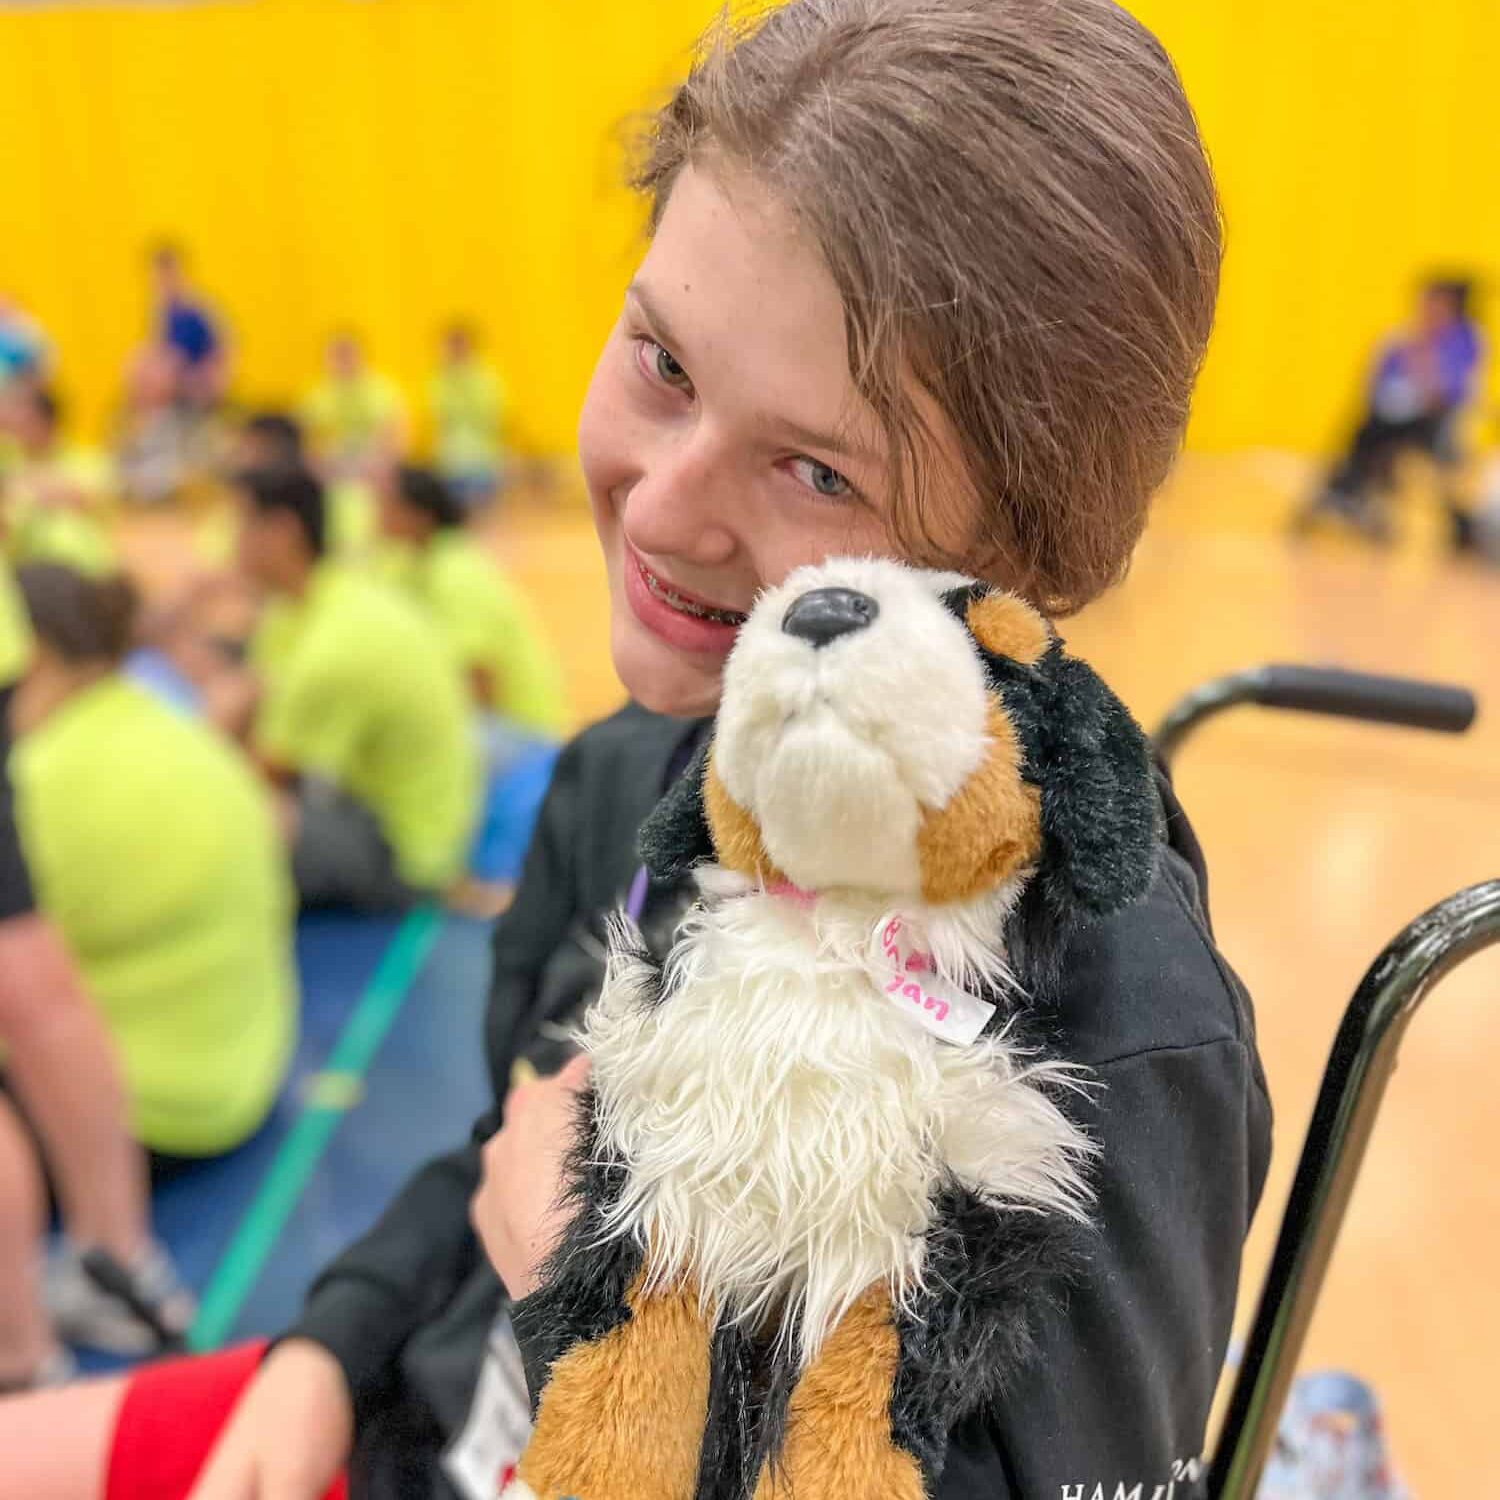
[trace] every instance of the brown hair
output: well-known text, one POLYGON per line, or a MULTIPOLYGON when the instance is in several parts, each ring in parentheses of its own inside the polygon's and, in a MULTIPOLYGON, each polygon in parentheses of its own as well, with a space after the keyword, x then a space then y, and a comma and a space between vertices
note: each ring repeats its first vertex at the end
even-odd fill
POLYGON ((99 664, 114 665, 123 659, 132 646, 137 605, 136 589, 124 574, 94 579, 57 563, 31 563, 16 570, 16 581, 38 639, 71 665, 99 664))
POLYGON ((683 166, 705 160, 751 171, 771 186, 820 247, 843 297, 851 373, 891 443, 895 536, 915 559, 953 566, 1017 590, 1053 614, 1077 610, 1124 574, 1154 492, 1175 457, 1212 320, 1221 258, 1220 212, 1212 175, 1176 70, 1155 37, 1111 0, 796 0, 739 27, 724 18, 708 36, 688 78, 652 122, 634 183, 651 197, 653 227, 683 166), (983 503, 962 557, 933 541, 936 504, 926 495, 937 435, 912 396, 913 375, 955 429, 967 481, 983 503))

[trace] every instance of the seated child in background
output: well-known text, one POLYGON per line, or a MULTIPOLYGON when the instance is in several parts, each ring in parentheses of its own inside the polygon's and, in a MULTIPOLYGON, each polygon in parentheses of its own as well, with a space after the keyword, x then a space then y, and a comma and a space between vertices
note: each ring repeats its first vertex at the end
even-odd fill
POLYGON ((47 376, 51 363, 51 345, 45 331, 38 322, 7 296, 0 294, 0 390, 12 381, 28 380, 39 381, 47 376))
POLYGON ((472 696, 482 712, 544 737, 559 737, 569 724, 562 669, 528 602, 485 548, 464 526, 465 510, 453 490, 432 472, 414 466, 398 466, 377 484, 381 546, 378 556, 380 572, 415 599, 443 630, 466 674, 472 696))
POLYGON ((228 384, 228 352, 223 330, 207 300, 190 284, 182 248, 167 241, 154 247, 150 259, 154 319, 153 340, 155 347, 171 356, 175 373, 173 397, 177 406, 206 411, 222 401, 228 384))
POLYGON ((1303 522, 1322 512, 1344 515, 1378 541, 1388 537, 1389 521, 1383 502, 1394 480, 1396 461, 1403 453, 1414 450, 1443 455, 1445 444, 1452 440, 1451 424, 1473 395, 1482 354, 1481 336, 1469 310, 1471 287, 1466 280, 1433 279, 1424 286, 1412 326, 1389 339, 1381 351, 1371 379, 1364 414, 1347 451, 1303 515, 1303 522))
POLYGON ((114 453, 121 497, 134 505, 153 506, 173 500, 211 475, 222 440, 222 424, 213 410, 184 403, 177 396, 183 374, 181 356, 167 345, 152 343, 138 352, 127 370, 122 400, 114 428, 114 453))
MULTIPOLYGON (((251 416, 240 430, 234 473, 252 470, 305 470, 311 467, 303 425, 293 416, 280 410, 266 409, 251 416)), ((377 533, 375 496, 363 477, 326 481, 324 488, 328 552, 340 556, 362 556, 371 552, 377 533)))
POLYGON ((206 1158, 237 1147, 262 1123, 282 1083, 296 1033, 296 998, 291 939, 292 894, 271 800, 244 758, 207 726, 168 708, 117 671, 132 642, 135 591, 125 578, 90 579, 57 564, 34 564, 16 574, 36 638, 32 660, 16 691, 11 713, 16 740, 12 764, 22 842, 43 909, 56 921, 115 1037, 122 1056, 138 1137, 150 1150, 170 1158, 206 1158))
POLYGON ((325 358, 325 378, 309 393, 302 411, 317 468, 326 481, 367 477, 374 466, 397 459, 404 449, 404 413, 400 394, 394 383, 368 366, 359 339, 350 331, 341 331, 328 342, 325 358))
MULTIPOLYGON (((92 579, 56 564, 33 564, 16 575, 35 639, 31 658, 9 710, 16 743, 10 760, 21 841, 41 911, 56 924, 113 1041, 123 1075, 133 1130, 158 1176, 237 1147, 263 1123, 285 1078, 297 1032, 290 885, 270 799, 245 760, 209 727, 178 714, 118 672, 132 639, 134 591, 123 577, 92 579)), ((82 1297, 88 1286, 75 1267, 70 1272, 82 1297)))
POLYGON ((55 561, 95 575, 111 571, 116 563, 113 543, 100 514, 110 498, 114 480, 110 462, 104 455, 65 443, 62 434, 62 409, 55 395, 39 384, 23 381, 10 384, 0 396, 0 431, 11 441, 3 468, 5 549, 12 562, 55 561))
POLYGON ((40 911, 20 839, 9 769, 9 705, 33 650, 26 610, 8 565, 0 558, 0 1206, 0 1393, 58 1383, 75 1373, 72 1360, 58 1344, 59 1334, 83 1343, 141 1352, 158 1347, 156 1336, 136 1312, 88 1281, 79 1247, 106 1257, 163 1327, 185 1330, 193 1310, 166 1257, 149 1236, 146 1156, 129 1131, 128 1106, 114 1045, 52 920, 40 911), (46 1282, 48 1308, 38 1273, 48 1196, 54 1199, 68 1238, 46 1282))
POLYGON ((460 876, 478 809, 479 770, 461 675, 436 626, 391 586, 326 558, 324 488, 306 471, 249 470, 234 485, 240 514, 236 567, 266 603, 250 643, 247 669, 224 664, 216 683, 205 684, 210 711, 225 726, 245 736, 272 781, 293 789, 292 872, 305 905, 345 905, 369 910, 400 909, 440 894, 460 876))
POLYGON ((505 466, 503 440, 506 394, 498 372, 477 353, 473 327, 459 321, 448 328, 443 335, 441 360, 429 384, 429 398, 436 443, 434 467, 467 506, 478 506, 492 499, 503 486, 505 466))

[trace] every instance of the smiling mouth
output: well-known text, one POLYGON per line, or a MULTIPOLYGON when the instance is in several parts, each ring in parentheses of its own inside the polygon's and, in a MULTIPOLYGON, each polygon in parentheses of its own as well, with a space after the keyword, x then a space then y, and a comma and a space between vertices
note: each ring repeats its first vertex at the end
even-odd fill
POLYGON ((714 607, 683 595, 656 577, 644 564, 639 564, 641 575, 651 595, 674 610, 691 617, 718 624, 737 627, 744 624, 747 618, 746 613, 714 607))

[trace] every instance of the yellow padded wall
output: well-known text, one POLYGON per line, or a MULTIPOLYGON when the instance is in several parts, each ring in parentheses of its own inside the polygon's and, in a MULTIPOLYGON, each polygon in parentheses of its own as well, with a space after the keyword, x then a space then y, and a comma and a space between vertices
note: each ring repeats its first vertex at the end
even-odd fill
MULTIPOLYGON (((419 396, 438 324, 453 311, 476 315, 510 377, 524 446, 566 452, 582 390, 636 249, 637 210, 618 185, 613 123, 661 94, 716 5, 706 0, 211 0, 183 5, 94 4, 0 10, 1 286, 43 317, 63 351, 63 383, 87 429, 101 430, 123 361, 145 324, 143 246, 163 232, 181 240, 237 333, 240 392, 257 400, 297 393, 311 377, 329 326, 347 321, 365 330, 375 358, 419 396)), ((1179 60, 1221 176, 1231 235, 1220 321, 1190 434, 1202 449, 1260 445, 1316 450, 1337 438, 1373 339, 1403 311, 1412 281, 1431 264, 1500 273, 1500 134, 1490 108, 1500 70, 1500 3, 1481 0, 1133 0, 1179 60)))

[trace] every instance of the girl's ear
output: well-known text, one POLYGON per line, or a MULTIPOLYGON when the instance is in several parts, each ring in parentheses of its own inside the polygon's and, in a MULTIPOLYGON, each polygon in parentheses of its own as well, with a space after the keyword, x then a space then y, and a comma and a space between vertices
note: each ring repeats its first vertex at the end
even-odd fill
POLYGON ((689 765, 671 786, 642 825, 638 837, 638 850, 651 877, 661 884, 674 884, 684 878, 696 865, 713 860, 714 850, 705 813, 703 791, 711 741, 706 738, 689 765))

